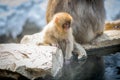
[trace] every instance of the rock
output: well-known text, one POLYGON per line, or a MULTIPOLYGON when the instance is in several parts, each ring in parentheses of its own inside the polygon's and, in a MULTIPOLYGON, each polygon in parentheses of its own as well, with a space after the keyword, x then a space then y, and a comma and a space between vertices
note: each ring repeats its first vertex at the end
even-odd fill
MULTIPOLYGON (((50 75, 54 77, 55 76, 59 74, 60 74, 61 70, 63 66, 63 58, 61 50, 59 50, 59 49, 55 47, 45 46, 40 46, 24 44, 0 44, 0 69, 4 70, 13 71, 11 72, 16 72, 30 79, 34 79, 40 77, 45 77, 46 75, 50 75)), ((8 76, 4 74, 4 77, 8 76)), ((5 73, 4 72, 0 73, 1 74, 5 73)))

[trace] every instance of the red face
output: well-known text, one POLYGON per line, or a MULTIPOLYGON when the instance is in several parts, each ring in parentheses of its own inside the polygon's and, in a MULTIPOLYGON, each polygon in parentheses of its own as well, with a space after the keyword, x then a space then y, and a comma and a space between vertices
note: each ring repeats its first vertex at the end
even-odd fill
POLYGON ((70 28, 70 21, 68 21, 62 25, 63 29, 67 30, 68 29, 70 28))

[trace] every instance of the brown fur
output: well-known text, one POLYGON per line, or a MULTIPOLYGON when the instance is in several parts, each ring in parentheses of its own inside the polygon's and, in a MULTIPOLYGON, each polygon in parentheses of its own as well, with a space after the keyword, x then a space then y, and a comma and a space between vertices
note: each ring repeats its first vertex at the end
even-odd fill
POLYGON ((106 21, 105 26, 105 30, 120 30, 120 20, 115 20, 117 21, 106 21))

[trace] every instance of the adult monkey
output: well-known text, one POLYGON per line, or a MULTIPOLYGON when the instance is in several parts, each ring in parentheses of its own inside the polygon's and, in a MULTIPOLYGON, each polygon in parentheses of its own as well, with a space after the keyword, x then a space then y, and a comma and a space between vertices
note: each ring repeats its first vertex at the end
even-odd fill
POLYGON ((104 1, 105 0, 49 0, 47 10, 46 16, 47 24, 51 19, 52 17, 55 13, 63 11, 67 12, 72 15, 74 21, 72 26, 76 26, 74 27, 73 28, 73 34, 75 37, 76 41, 80 43, 84 43, 92 41, 94 38, 103 33, 105 18, 104 1))
MULTIPOLYGON (((64 11, 72 15, 74 21, 72 25, 73 27, 73 34, 75 38, 76 41, 80 43, 86 43, 90 42, 95 39, 98 35, 102 34, 104 29, 105 16, 104 1, 105 0, 49 0, 47 8, 46 17, 47 22, 49 22, 54 14, 58 12, 64 12, 64 11)), ((78 76, 80 76, 79 79, 72 79, 75 80, 103 80, 104 70, 104 66, 102 57, 96 56, 89 56, 86 62, 83 66, 78 76)))

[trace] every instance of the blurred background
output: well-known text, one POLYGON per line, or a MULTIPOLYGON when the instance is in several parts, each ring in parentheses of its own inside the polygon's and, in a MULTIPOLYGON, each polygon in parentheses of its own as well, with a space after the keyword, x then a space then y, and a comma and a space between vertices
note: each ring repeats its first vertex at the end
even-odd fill
MULTIPOLYGON (((0 0, 0 43, 10 43, 14 42, 18 43, 23 36, 28 34, 32 34, 40 31, 45 25, 46 24, 45 17, 46 8, 48 0, 0 0)), ((106 56, 104 57, 105 65, 105 72, 106 80, 120 80, 120 52, 118 52, 118 53, 114 55, 106 56)), ((104 0, 105 7, 106 13, 106 20, 110 21, 120 19, 120 0, 104 0)))
MULTIPOLYGON (((46 7, 47 5, 48 0, 0 0, 0 43, 16 42, 20 42, 19 41, 23 35, 28 34, 32 34, 40 31, 46 23, 45 18, 46 7)), ((120 0, 105 0, 104 3, 105 3, 106 15, 106 20, 115 20, 120 18, 120 0)))
POLYGON ((47 3, 48 0, 0 0, 0 43, 16 42, 20 42, 19 41, 23 35, 28 34, 32 34, 40 31, 45 24, 46 24, 45 19, 45 15, 47 3))

